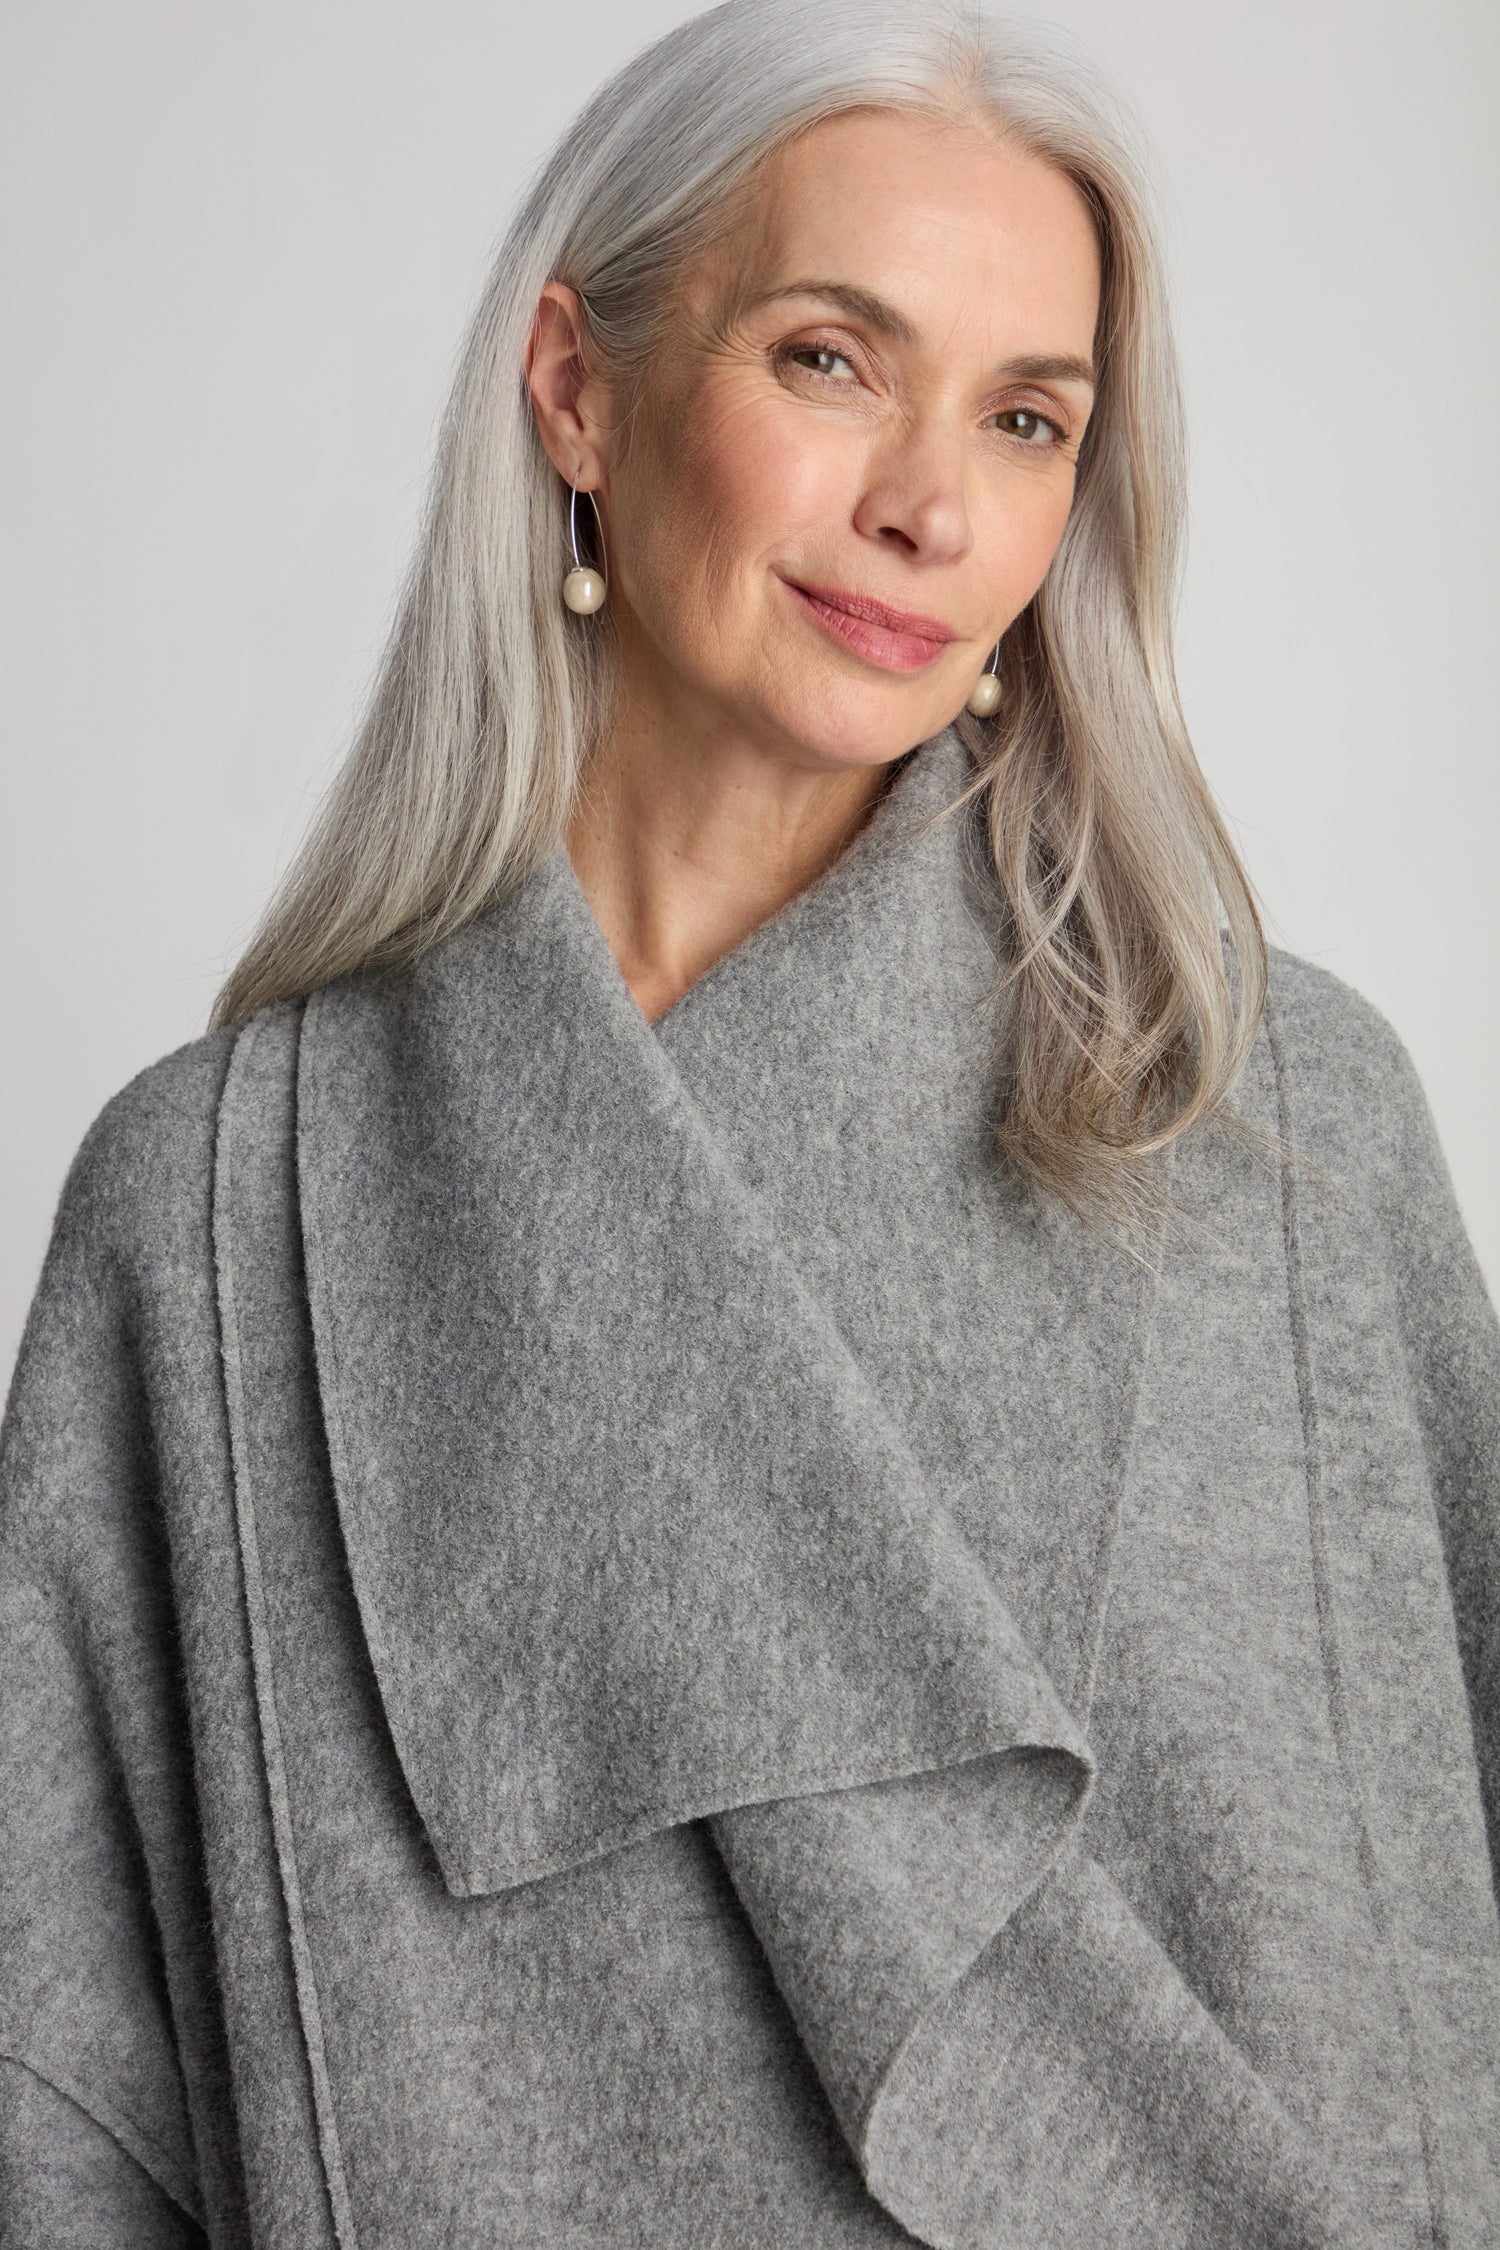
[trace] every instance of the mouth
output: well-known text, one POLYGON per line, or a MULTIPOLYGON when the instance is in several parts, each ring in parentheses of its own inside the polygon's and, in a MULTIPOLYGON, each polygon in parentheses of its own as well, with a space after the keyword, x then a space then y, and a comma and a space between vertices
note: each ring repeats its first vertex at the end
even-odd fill
POLYGON ((879 668, 901 672, 917 671, 933 663, 958 635, 939 619, 900 610, 869 596, 834 588, 808 586, 786 579, 782 581, 808 614, 828 634, 879 668))

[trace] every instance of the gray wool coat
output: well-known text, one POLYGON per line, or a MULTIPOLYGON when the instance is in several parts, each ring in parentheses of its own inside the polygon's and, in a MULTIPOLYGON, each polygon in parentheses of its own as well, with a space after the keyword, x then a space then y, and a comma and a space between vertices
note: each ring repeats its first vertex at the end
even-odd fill
POLYGON ((1093 1241, 1006 1171, 987 1131, 1004 1073, 991 996, 1000 924, 965 815, 934 820, 965 777, 947 736, 917 755, 847 857, 647 1027, 562 855, 410 969, 353 977, 167 1057, 110 1102, 69 1174, 4 1427, 0 2154, 3 2250, 638 2245, 648 2250, 867 2250, 903 2242, 1016 2250, 1477 2250, 1500 2239, 1500 1944, 1491 1867, 1500 1831, 1500 1343, 1409 1059, 1379 1015, 1322 971, 1282 956, 1239 1105, 1288 1156, 1213 1126, 1180 1143, 1157 1272, 1093 1241))

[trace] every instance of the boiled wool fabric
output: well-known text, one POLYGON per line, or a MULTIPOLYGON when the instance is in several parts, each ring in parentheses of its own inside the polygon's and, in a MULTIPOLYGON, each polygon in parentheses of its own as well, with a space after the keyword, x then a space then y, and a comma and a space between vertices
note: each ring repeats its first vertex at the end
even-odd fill
POLYGON ((1098 1242, 1005 1166, 990 1127, 1004 1094, 1003 903, 985 870, 961 746, 946 735, 917 754, 839 864, 647 1026, 562 853, 410 968, 354 976, 167 1057, 106 1108, 70 1172, 4 1425, 0 1603, 0 2247, 129 2250, 651 2245, 651 2250, 837 2250, 913 2241, 958 2250, 1470 2250, 1500 2238, 1500 1343, 1411 1064, 1383 1019, 1333 978, 1283 955, 1237 1106, 1251 1133, 1202 1127, 1177 1146, 1170 1219, 1148 1260, 1098 1242))

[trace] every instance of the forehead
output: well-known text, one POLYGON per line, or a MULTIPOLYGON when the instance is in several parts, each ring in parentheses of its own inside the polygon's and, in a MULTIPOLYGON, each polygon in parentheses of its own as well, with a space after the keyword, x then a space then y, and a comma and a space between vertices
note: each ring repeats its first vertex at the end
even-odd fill
POLYGON ((1013 342, 1024 328, 1038 349, 1089 351, 1098 307, 1100 260, 1094 220, 1080 189, 1061 170, 1008 142, 986 125, 868 110, 851 112, 816 125, 767 159, 754 177, 740 218, 723 250, 733 260, 735 294, 744 298, 811 276, 868 287, 912 316, 919 327, 951 329, 955 320, 992 327, 998 319, 1013 342))

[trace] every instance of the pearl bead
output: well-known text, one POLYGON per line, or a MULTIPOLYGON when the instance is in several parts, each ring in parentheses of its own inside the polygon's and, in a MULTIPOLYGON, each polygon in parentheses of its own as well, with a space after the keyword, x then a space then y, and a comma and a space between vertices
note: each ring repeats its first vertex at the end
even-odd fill
POLYGON ((998 675, 992 672, 986 672, 976 681, 967 698, 966 707, 969 712, 978 717, 987 717, 993 714, 1001 700, 1001 683, 998 675))
POLYGON ((584 615, 593 613, 600 609, 606 599, 606 585, 603 576, 596 570, 586 567, 575 567, 568 572, 563 582, 562 594, 565 605, 574 613, 584 615))

